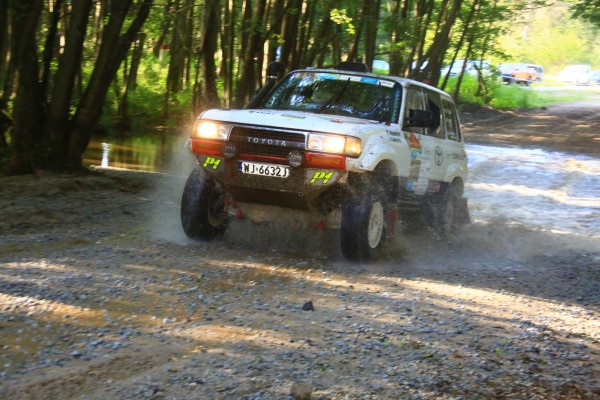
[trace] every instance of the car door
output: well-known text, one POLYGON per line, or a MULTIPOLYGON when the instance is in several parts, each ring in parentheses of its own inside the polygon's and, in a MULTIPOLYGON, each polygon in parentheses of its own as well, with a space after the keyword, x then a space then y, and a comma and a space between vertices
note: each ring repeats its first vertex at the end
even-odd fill
POLYGON ((439 182, 443 177, 443 147, 441 142, 445 136, 444 130, 441 124, 441 105, 439 93, 417 85, 411 85, 407 87, 404 114, 403 130, 411 152, 411 159, 410 170, 406 189, 418 195, 422 195, 439 187, 439 182), (428 126, 415 126, 410 123, 418 111, 425 111, 429 113, 431 120, 428 126))
POLYGON ((460 127, 458 115, 455 105, 450 99, 442 97, 441 101, 442 105, 442 124, 445 134, 445 139, 443 149, 443 158, 442 162, 443 176, 442 181, 447 182, 451 182, 456 177, 466 178, 467 170, 467 156, 464 147, 463 139, 460 127))

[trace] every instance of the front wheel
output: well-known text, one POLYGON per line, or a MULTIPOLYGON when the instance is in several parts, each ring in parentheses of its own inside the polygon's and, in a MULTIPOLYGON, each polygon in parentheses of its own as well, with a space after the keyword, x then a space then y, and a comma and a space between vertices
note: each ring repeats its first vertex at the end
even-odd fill
POLYGON ((351 261, 361 262, 374 260, 378 257, 385 242, 391 233, 390 209, 389 202, 382 188, 377 187, 372 190, 365 193, 360 198, 349 201, 342 206, 342 215, 340 236, 342 252, 345 258, 351 261))
POLYGON ((228 228, 228 216, 225 204, 226 197, 226 193, 222 187, 212 178, 207 176, 201 169, 197 167, 191 173, 186 182, 181 201, 181 220, 183 229, 186 235, 192 239, 211 240, 222 236, 228 228))

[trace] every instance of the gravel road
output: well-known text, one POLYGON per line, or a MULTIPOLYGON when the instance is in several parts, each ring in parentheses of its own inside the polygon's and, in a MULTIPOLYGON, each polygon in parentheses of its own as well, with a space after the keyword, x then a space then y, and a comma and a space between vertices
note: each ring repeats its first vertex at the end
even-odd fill
POLYGON ((98 168, 91 176, 51 175, 0 178, 0 399, 521 399, 600 399, 600 253, 588 248, 563 247, 563 237, 520 227, 472 224, 452 243, 440 243, 426 231, 398 236, 381 262, 369 265, 350 265, 337 253, 333 232, 292 232, 287 225, 265 226, 238 221, 223 242, 199 243, 188 242, 179 229, 179 198, 184 178, 178 176, 98 168))

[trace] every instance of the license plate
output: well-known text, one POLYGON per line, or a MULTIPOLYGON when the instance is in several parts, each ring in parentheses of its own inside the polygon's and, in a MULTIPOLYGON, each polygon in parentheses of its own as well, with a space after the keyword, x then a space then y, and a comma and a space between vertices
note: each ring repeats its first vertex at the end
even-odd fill
POLYGON ((243 173, 270 177, 274 177, 285 178, 289 177, 290 167, 282 165, 267 164, 248 162, 239 162, 239 170, 243 173))

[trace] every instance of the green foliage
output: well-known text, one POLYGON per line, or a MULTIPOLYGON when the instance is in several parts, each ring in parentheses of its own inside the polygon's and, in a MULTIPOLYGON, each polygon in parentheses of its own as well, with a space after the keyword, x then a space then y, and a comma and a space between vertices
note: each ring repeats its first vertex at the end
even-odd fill
MULTIPOLYGON (((502 84, 498 78, 487 82, 488 91, 485 94, 477 90, 477 79, 470 76, 463 77, 460 93, 460 103, 464 104, 480 106, 487 105, 496 108, 506 110, 510 109, 535 107, 541 105, 537 93, 529 88, 518 85, 510 85, 502 84)), ((449 80, 449 92, 452 92, 456 83, 456 77, 449 80)))
POLYGON ((600 27, 600 0, 581 0, 572 5, 573 17, 580 18, 589 22, 597 27, 600 27))
POLYGON ((500 109, 514 109, 535 107, 539 102, 537 99, 537 93, 533 90, 516 85, 507 85, 498 87, 498 90, 495 90, 489 103, 490 106, 500 109))
POLYGON ((529 11, 520 18, 515 18, 505 22, 503 34, 498 39, 499 44, 508 57, 497 57, 492 60, 497 64, 510 61, 519 62, 529 62, 542 65, 551 76, 568 64, 588 64, 600 67, 600 34, 591 23, 582 19, 572 19, 567 3, 559 2, 551 6, 539 7, 529 11))
POLYGON ((356 29, 353 23, 353 19, 347 15, 347 11, 344 9, 341 10, 337 9, 332 9, 330 15, 331 20, 335 23, 339 25, 345 25, 345 30, 349 35, 353 35, 356 33, 356 29))
MULTIPOLYGON (((166 128, 171 129, 188 123, 192 116, 192 98, 193 94, 191 88, 176 94, 171 94, 167 104, 165 84, 168 71, 168 65, 163 63, 158 59, 150 55, 143 59, 139 70, 135 89, 129 91, 127 102, 128 106, 128 112, 131 122, 131 132, 135 134, 141 134, 166 128)), ((111 130, 115 129, 118 119, 117 112, 121 89, 118 85, 114 85, 113 90, 109 91, 103 113, 102 124, 106 129, 111 130)))

